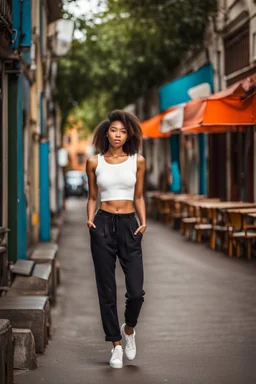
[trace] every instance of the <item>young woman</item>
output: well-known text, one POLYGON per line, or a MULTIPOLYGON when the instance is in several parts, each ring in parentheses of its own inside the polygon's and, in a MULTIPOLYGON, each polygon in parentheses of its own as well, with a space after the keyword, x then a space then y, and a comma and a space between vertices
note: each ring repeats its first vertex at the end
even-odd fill
POLYGON ((87 207, 88 221, 91 243, 91 249, 94 265, 102 322, 105 335, 105 340, 113 343, 112 355, 109 364, 113 368, 123 368, 123 350, 121 344, 122 335, 126 342, 125 351, 126 357, 132 361, 136 356, 135 328, 144 298, 143 281, 143 268, 141 244, 143 234, 146 229, 146 217, 145 204, 143 196, 143 188, 145 168, 145 159, 137 153, 141 143, 142 133, 139 121, 133 114, 119 110, 109 112, 108 119, 99 124, 94 134, 94 144, 100 153, 87 160, 86 168, 89 184, 89 194, 87 207), (116 292, 115 269, 117 255, 125 275, 126 293, 125 323, 120 328, 118 319, 116 303, 116 292), (98 193, 100 198, 100 207, 96 214, 98 193), (135 209, 140 222, 140 226, 135 216, 135 209))

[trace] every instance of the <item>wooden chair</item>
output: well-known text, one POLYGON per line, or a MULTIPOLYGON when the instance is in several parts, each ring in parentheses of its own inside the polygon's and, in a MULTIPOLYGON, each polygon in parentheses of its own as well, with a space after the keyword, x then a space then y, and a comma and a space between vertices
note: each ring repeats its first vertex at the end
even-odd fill
MULTIPOLYGON (((197 243, 201 243, 203 233, 206 232, 212 231, 213 225, 213 212, 206 207, 201 206, 199 207, 200 211, 199 218, 200 216, 199 222, 196 223, 198 224, 195 224, 194 228, 196 232, 196 239, 197 243)), ((214 199, 207 199, 202 201, 206 203, 209 202, 218 202, 221 200, 217 198, 218 199, 212 198, 214 199)))
MULTIPOLYGON (((183 219, 183 223, 189 232, 189 236, 192 236, 192 232, 195 228, 196 234, 197 242, 201 242, 201 238, 203 230, 209 230, 211 227, 208 225, 211 224, 211 212, 206 210, 206 209, 201 210, 200 206, 195 205, 195 206, 191 205, 190 213, 188 217, 183 219), (205 214, 202 213, 204 212, 205 214)), ((211 202, 218 202, 221 200, 218 198, 203 198, 199 199, 204 203, 211 202)), ((198 197, 197 200, 199 200, 198 197)))
POLYGON ((186 212, 186 216, 185 218, 185 214, 181 221, 181 233, 187 237, 188 238, 190 238, 192 235, 192 231, 193 233, 194 226, 199 220, 200 211, 198 206, 190 205, 189 204, 184 202, 184 211, 186 212))
POLYGON ((209 215, 212 219, 212 227, 210 239, 210 248, 212 249, 216 249, 216 246, 217 238, 219 238, 221 242, 221 246, 222 250, 224 250, 227 243, 227 239, 228 225, 218 213, 218 210, 215 208, 209 208, 210 215, 209 213, 209 215))
POLYGON ((187 200, 193 198, 193 196, 188 194, 178 194, 174 196, 170 206, 170 222, 173 229, 175 227, 175 223, 179 220, 181 221, 183 217, 183 203, 187 200))
POLYGON ((165 224, 169 224, 170 220, 171 205, 172 201, 172 195, 174 195, 170 193, 166 193, 159 196, 159 213, 160 221, 164 223, 165 224))
POLYGON ((228 253, 231 258, 233 255, 233 248, 235 248, 237 258, 241 256, 241 243, 242 239, 246 244, 247 256, 248 260, 251 260, 251 250, 252 240, 256 238, 256 231, 253 231, 253 229, 256 230, 256 225, 247 225, 246 222, 245 216, 240 213, 232 212, 228 211, 226 212, 228 219, 228 226, 229 224, 228 233, 228 253))
POLYGON ((194 228, 196 232, 196 241, 198 244, 201 243, 202 239, 202 236, 203 232, 206 232, 211 230, 212 228, 211 217, 207 216, 206 212, 208 211, 204 208, 200 207, 200 221, 196 224, 195 224, 194 228))

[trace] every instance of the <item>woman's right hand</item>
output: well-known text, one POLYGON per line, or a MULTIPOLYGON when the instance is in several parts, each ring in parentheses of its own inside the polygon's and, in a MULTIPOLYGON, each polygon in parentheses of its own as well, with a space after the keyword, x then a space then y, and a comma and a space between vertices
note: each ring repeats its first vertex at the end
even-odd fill
POLYGON ((96 228, 95 223, 94 225, 93 221, 88 220, 87 224, 88 228, 92 228, 90 227, 96 228))

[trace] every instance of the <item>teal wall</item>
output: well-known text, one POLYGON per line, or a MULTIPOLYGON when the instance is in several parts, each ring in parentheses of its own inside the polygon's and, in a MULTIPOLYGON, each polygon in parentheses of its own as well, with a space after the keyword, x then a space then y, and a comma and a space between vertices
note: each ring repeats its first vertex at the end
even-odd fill
POLYGON ((22 101, 22 76, 12 75, 9 76, 8 89, 8 226, 10 230, 8 237, 8 247, 9 259, 13 261, 26 258, 27 242, 26 207, 26 203, 24 189, 23 153, 22 101))
POLYGON ((40 241, 50 241, 50 199, 49 192, 50 194, 49 187, 49 141, 45 140, 40 143, 40 179, 39 177, 40 185, 40 241))
POLYGON ((175 80, 159 88, 159 95, 160 111, 163 111, 167 109, 172 106, 189 101, 190 99, 188 92, 189 89, 198 85, 207 82, 210 86, 213 93, 213 69, 210 64, 202 67, 198 70, 175 80))
MULTIPOLYGON (((198 70, 162 86, 159 90, 159 101, 160 111, 164 111, 170 107, 187 102, 191 99, 188 93, 189 89, 203 83, 208 83, 213 93, 213 67, 209 64, 202 67, 198 70)), ((207 168, 206 145, 207 145, 206 138, 207 137, 203 134, 198 135, 199 153, 199 194, 207 194, 207 168)), ((175 186, 171 185, 171 190, 174 192, 181 190, 181 184, 177 185, 179 179, 180 184, 180 168, 179 151, 180 153, 179 141, 175 138, 176 134, 170 137, 170 148, 173 153, 171 161, 175 163, 172 166, 172 173, 174 170, 175 178, 175 186)))

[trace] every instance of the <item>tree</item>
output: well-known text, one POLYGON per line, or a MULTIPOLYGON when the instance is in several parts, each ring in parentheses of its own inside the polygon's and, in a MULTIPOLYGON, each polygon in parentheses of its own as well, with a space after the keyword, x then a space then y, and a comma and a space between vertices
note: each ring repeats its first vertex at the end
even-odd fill
POLYGON ((178 63, 184 52, 188 50, 196 51, 202 47, 204 31, 210 16, 214 15, 216 8, 216 0, 164 0, 160 1, 146 0, 142 1, 132 0, 107 0, 106 9, 93 17, 76 18, 76 24, 78 29, 83 32, 84 39, 80 41, 74 40, 70 54, 61 60, 59 71, 57 98, 66 115, 75 107, 76 111, 81 110, 77 115, 83 116, 83 121, 90 130, 104 117, 107 110, 114 108, 121 108, 134 101, 147 90, 154 86, 159 86, 168 80, 172 71, 178 63))

